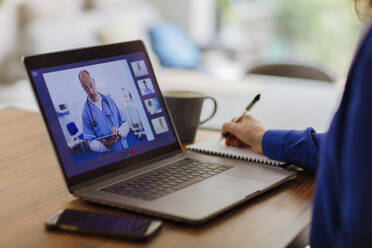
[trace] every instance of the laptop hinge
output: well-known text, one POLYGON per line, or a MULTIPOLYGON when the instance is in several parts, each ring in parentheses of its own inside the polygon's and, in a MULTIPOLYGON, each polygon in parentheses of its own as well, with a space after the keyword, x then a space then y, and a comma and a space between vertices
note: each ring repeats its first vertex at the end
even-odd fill
POLYGON ((128 167, 130 168, 126 168, 113 172, 104 175, 84 182, 73 186, 69 187, 69 191, 72 193, 76 190, 102 181, 108 179, 112 178, 125 173, 139 169, 153 163, 169 158, 178 154, 182 153, 181 149, 174 151, 148 160, 144 162, 128 167))

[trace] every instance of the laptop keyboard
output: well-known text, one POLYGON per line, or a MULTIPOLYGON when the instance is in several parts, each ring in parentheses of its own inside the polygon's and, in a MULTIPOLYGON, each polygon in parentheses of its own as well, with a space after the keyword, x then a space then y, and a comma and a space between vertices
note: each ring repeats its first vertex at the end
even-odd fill
POLYGON ((232 166, 201 161, 194 159, 186 158, 163 167, 115 184, 102 189, 101 190, 103 191, 140 199, 147 200, 154 200, 201 181, 234 167, 232 166))

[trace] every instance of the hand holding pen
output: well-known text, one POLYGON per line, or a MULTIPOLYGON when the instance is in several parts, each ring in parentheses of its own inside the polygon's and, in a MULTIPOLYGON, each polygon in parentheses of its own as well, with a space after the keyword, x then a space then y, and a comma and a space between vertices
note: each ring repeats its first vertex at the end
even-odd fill
POLYGON ((239 147, 244 146, 250 146, 254 152, 262 154, 262 149, 261 145, 263 136, 266 131, 263 127, 261 123, 253 117, 246 114, 254 105, 260 98, 260 93, 251 101, 245 109, 244 113, 238 118, 232 121, 228 122, 223 125, 221 139, 226 138, 226 145, 239 147))
MULTIPOLYGON (((257 94, 253 100, 249 103, 245 109, 245 110, 241 116, 233 122, 237 122, 236 123, 241 121, 242 119, 247 113, 260 99, 261 94, 257 94)), ((228 137, 231 134, 228 132, 223 132, 220 141, 224 138, 228 137)))

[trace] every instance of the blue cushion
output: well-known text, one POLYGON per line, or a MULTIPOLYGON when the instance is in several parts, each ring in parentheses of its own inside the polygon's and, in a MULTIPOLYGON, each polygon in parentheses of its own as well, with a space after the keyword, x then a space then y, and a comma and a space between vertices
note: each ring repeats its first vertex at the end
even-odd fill
POLYGON ((192 41, 184 31, 180 28, 174 24, 169 22, 162 22, 150 28, 149 32, 151 43, 153 50, 158 57, 162 66, 171 67, 191 69, 195 68, 199 65, 201 54, 198 48, 194 45, 192 41))

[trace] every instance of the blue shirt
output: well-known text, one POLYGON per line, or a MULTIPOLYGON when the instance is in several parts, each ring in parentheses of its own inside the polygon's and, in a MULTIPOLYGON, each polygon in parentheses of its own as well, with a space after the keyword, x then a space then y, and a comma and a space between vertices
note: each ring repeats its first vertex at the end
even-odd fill
MULTIPOLYGON (((111 129, 114 127, 119 128, 126 120, 125 116, 115 103, 110 97, 100 94, 101 97, 102 111, 98 108, 91 102, 87 99, 83 108, 82 116, 83 130, 84 138, 88 140, 93 140, 99 137, 105 136, 111 134, 111 129)), ((128 147, 125 138, 121 139, 123 140, 119 140, 110 147, 109 151, 116 151, 121 150, 128 147)))
POLYGON ((372 146, 370 146, 372 138, 372 33, 371 28, 366 35, 357 52, 350 70, 341 102, 327 133, 323 134, 318 134, 311 128, 302 131, 284 130, 270 130, 265 133, 262 144, 264 154, 271 158, 296 164, 311 172, 317 171, 317 180, 314 201, 311 235, 311 247, 372 247, 372 146))

